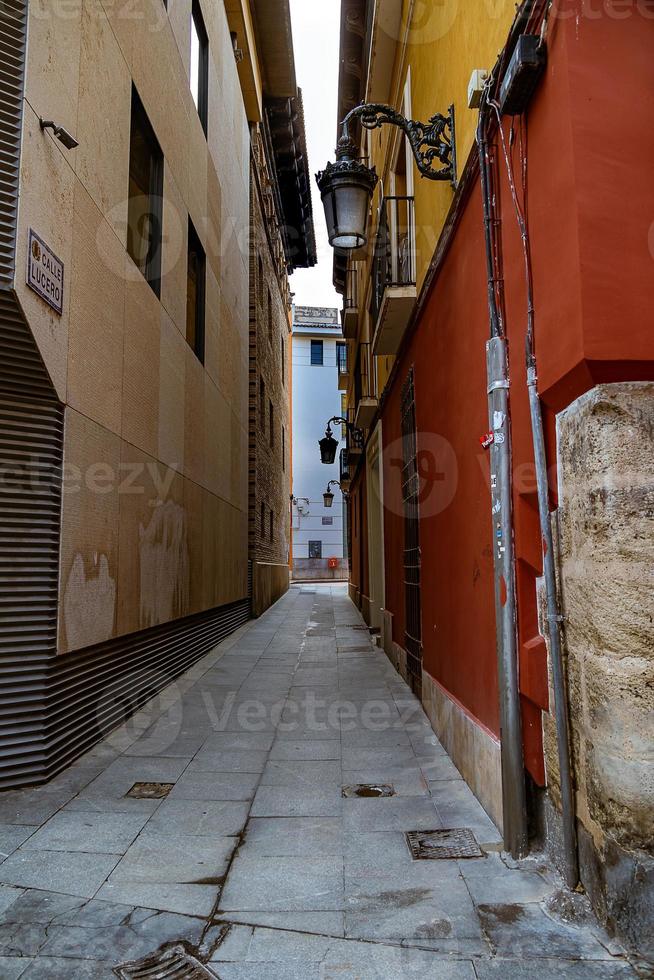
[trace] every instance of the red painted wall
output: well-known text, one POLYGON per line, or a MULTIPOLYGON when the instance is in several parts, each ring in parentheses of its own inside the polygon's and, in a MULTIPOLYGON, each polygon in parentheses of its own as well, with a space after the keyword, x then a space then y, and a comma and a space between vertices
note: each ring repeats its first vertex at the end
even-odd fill
MULTIPOLYGON (((654 125, 654 10, 648 18, 634 4, 628 17, 586 16, 578 0, 561 5, 563 16, 550 22, 548 69, 530 108, 525 135, 528 165, 528 214, 532 244, 539 378, 546 420, 553 500, 556 487, 555 414, 599 381, 654 378, 654 125)), ((415 368, 418 436, 422 466, 432 465, 438 479, 422 481, 421 521, 424 667, 481 722, 499 735, 487 461, 477 439, 487 430, 485 348, 488 330, 481 202, 475 187, 418 326, 403 355, 383 409, 385 500, 394 502, 399 496, 399 471, 392 458, 398 455, 401 387, 411 365, 415 368)), ((514 438, 514 493, 521 681, 526 763, 535 779, 542 783, 541 709, 547 707, 545 648, 537 629, 535 579, 542 571, 524 361, 525 287, 522 251, 504 165, 501 160, 501 203, 506 303, 512 385, 511 410, 514 438)), ((403 644, 402 509, 392 503, 385 511, 387 607, 394 613, 394 640, 403 644)))

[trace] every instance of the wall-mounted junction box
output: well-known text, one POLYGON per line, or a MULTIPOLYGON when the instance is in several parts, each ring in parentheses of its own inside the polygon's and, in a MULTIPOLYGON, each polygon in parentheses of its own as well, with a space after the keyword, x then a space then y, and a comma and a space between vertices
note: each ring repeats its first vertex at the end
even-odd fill
POLYGON ((525 111, 544 70, 546 62, 546 49, 538 35, 521 35, 516 44, 500 88, 499 101, 501 113, 505 115, 518 115, 525 111))
POLYGON ((488 78, 488 71, 484 69, 475 69, 472 73, 468 85, 468 99, 467 103, 469 108, 474 109, 479 108, 481 102, 481 98, 484 86, 488 78))

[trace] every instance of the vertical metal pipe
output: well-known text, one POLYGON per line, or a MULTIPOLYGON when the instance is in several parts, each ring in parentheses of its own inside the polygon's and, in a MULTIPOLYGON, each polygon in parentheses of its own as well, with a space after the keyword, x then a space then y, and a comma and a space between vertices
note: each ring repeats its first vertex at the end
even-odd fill
POLYGON ((528 386, 536 475, 539 513, 542 539, 543 571, 545 581, 546 605, 555 707, 564 846, 564 870, 566 883, 571 889, 577 885, 579 878, 574 795, 571 770, 568 704, 560 629, 561 616, 559 607, 550 512, 547 467, 541 404, 537 389, 537 376, 535 367, 532 362, 528 367, 528 386))
POLYGON ((526 854, 528 843, 524 765, 518 667, 511 472, 511 437, 509 413, 509 380, 506 339, 494 336, 486 344, 487 362, 489 427, 493 434, 493 441, 490 447, 491 492, 497 651, 500 700, 501 748, 504 844, 515 858, 526 854))

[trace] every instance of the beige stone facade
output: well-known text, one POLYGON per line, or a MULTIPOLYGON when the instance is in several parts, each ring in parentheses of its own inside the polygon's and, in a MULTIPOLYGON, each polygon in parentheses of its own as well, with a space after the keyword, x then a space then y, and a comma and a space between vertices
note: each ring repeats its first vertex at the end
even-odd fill
POLYGON ((21 175, 17 268, 23 270, 29 228, 33 228, 65 263, 64 314, 59 317, 17 277, 17 294, 66 412, 65 467, 60 582, 59 651, 63 653, 246 597, 247 591, 247 457, 249 133, 226 16, 221 4, 202 5, 209 42, 209 119, 206 139, 189 88, 190 1, 171 4, 170 18, 154 4, 137 4, 132 12, 90 3, 71 4, 64 19, 49 2, 30 6, 21 175), (157 297, 126 252, 131 90, 135 85, 164 155, 163 231, 161 297, 157 297), (186 264, 188 216, 196 228, 207 255, 205 361, 202 365, 186 341, 186 264), (79 148, 69 151, 39 127, 39 115, 58 121, 79 139, 79 148))
MULTIPOLYGON (((281 338, 288 336, 288 276, 295 266, 316 262, 307 174, 302 187, 283 178, 278 164, 290 151, 295 175, 307 166, 301 96, 296 85, 288 0, 235 0, 226 4, 202 0, 55 3, 19 1, 0 13, 0 47, 9 53, 9 69, 0 80, 0 97, 14 108, 0 119, 0 138, 16 150, 0 159, 0 247, 0 472, 8 472, 13 493, 0 500, 0 517, 14 532, 21 579, 1 577, 0 591, 13 616, 1 651, 21 671, 44 669, 56 689, 48 703, 74 729, 63 742, 56 729, 40 725, 48 685, 16 695, 30 702, 38 757, 30 755, 20 779, 42 778, 63 765, 62 743, 71 755, 96 738, 98 705, 103 699, 101 666, 84 686, 83 713, 57 672, 87 671, 91 661, 116 664, 113 675, 134 708, 141 702, 145 663, 155 669, 159 687, 244 621, 252 610, 251 556, 287 564, 290 427, 286 381, 281 382, 281 338), (255 224, 269 248, 263 252, 263 281, 255 287, 270 297, 275 351, 251 345, 250 298, 252 137, 276 115, 292 118, 290 144, 283 125, 269 133, 267 181, 275 193, 275 209, 259 193, 255 224), (261 358, 274 405, 275 451, 266 462, 268 546, 249 537, 250 374, 261 358), (63 310, 57 311, 26 283, 30 232, 63 263, 63 310), (47 489, 34 488, 33 474, 46 474, 47 489), (282 466, 282 425, 287 446, 287 471, 282 466), (16 448, 26 463, 16 470, 16 448), (71 710, 58 703, 73 698, 71 710)), ((101 724, 112 725, 118 708, 101 724)))

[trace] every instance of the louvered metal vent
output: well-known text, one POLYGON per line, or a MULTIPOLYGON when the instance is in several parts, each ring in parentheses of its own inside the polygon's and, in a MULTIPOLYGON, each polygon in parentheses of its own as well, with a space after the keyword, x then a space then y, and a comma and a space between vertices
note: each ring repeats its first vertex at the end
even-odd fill
POLYGON ((182 946, 176 946, 152 955, 138 961, 122 964, 114 968, 114 973, 122 980, 165 980, 169 978, 177 980, 206 980, 206 978, 217 978, 217 974, 213 973, 198 960, 187 952, 182 946))
POLYGON ((12 285, 14 275, 16 226, 18 199, 18 189, 26 40, 27 0, 4 0, 0 5, 0 287, 12 285))

